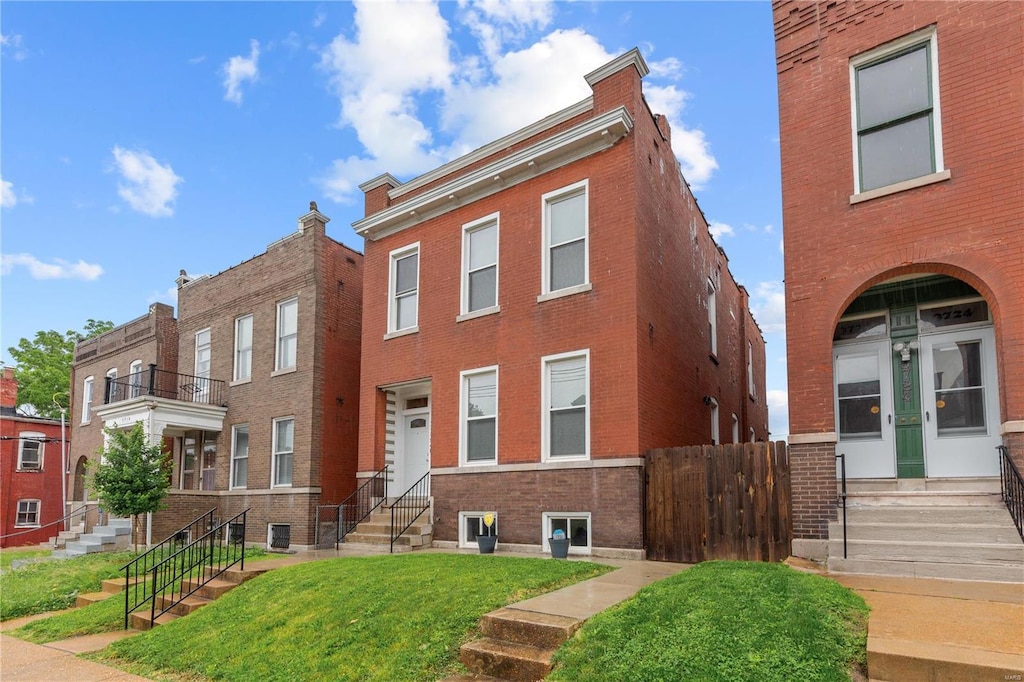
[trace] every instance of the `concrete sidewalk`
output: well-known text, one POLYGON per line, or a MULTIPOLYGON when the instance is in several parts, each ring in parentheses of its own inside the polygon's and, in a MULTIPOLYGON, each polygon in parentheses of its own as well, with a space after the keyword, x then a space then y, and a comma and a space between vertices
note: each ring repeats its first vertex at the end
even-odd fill
POLYGON ((146 678, 134 675, 94 662, 79 658, 77 654, 102 650, 112 642, 137 633, 133 631, 119 631, 119 632, 85 636, 45 645, 34 644, 0 633, 0 678, 5 682, 59 682, 65 680, 79 682, 146 682, 146 678))

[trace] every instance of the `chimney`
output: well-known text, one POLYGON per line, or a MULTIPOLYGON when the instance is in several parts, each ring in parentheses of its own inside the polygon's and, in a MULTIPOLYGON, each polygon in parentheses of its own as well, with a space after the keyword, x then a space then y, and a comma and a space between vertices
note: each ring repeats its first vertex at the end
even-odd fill
POLYGON ((4 367, 2 371, 2 378, 0 378, 0 408, 15 408, 17 403, 18 384, 14 376, 14 369, 10 367, 4 367))
POLYGON ((309 201, 309 212, 305 214, 298 219, 298 229, 299 233, 305 233, 305 231, 311 229, 325 235, 326 224, 331 219, 320 212, 315 201, 309 201))
POLYGON ((180 289, 187 284, 193 280, 193 278, 189 276, 185 270, 181 268, 179 277, 175 281, 177 285, 178 289, 180 289))

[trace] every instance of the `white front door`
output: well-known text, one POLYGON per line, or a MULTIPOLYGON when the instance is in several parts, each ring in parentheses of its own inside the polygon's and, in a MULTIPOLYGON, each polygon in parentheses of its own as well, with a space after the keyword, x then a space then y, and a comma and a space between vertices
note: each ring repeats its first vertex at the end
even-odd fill
POLYGON ((397 497, 407 490, 430 470, 430 413, 425 411, 421 413, 405 414, 403 420, 403 447, 399 457, 398 476, 396 476, 397 489, 392 494, 397 497))
POLYGON ((838 439, 836 452, 846 454, 846 475, 850 478, 894 478, 896 474, 895 452, 892 419, 892 380, 890 342, 886 339, 880 341, 834 346, 835 409, 838 439))
POLYGON ((967 477, 1000 475, 996 447, 1001 442, 998 431, 999 411, 993 327, 982 327, 959 331, 921 336, 922 402, 925 413, 924 429, 926 473, 927 477, 967 477))

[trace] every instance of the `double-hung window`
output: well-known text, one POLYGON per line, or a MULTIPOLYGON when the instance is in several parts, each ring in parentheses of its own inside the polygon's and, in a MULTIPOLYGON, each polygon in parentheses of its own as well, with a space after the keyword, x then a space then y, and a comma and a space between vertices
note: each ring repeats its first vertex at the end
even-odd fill
POLYGON ((713 281, 710 279, 707 280, 707 309, 710 346, 709 351, 712 356, 717 356, 717 293, 713 281))
POLYGON ((290 369, 296 367, 297 355, 298 303, 298 298, 293 298, 277 304, 277 331, 275 371, 290 369))
POLYGON ((462 311, 465 315, 497 308, 498 274, 498 249, 499 217, 497 213, 463 226, 462 311))
POLYGON ((19 451, 17 469, 23 471, 37 471, 42 470, 43 460, 43 453, 45 434, 38 432, 21 432, 19 435, 19 451))
POLYGON ((746 365, 748 384, 748 394, 750 398, 756 398, 756 387, 753 366, 753 355, 752 342, 748 342, 747 355, 747 361, 746 365))
POLYGON ((40 500, 18 500, 15 527, 35 527, 39 526, 39 510, 40 500))
POLYGON ((129 398, 135 398, 142 394, 142 360, 136 360, 129 364, 129 383, 130 391, 129 398))
POLYGON ((588 181, 584 180, 564 188, 544 194, 542 198, 543 228, 542 295, 558 292, 571 293, 589 284, 588 233, 589 229, 588 192, 588 181))
POLYGON ((117 401, 117 379, 118 373, 116 368, 111 368, 106 374, 106 388, 105 405, 117 401))
POLYGON ((719 405, 717 399, 711 396, 710 401, 711 413, 710 417, 711 435, 711 445, 717 445, 721 443, 720 434, 720 420, 719 405))
POLYGON ((388 333, 417 329, 418 321, 419 265, 419 244, 417 243, 391 252, 390 257, 388 333))
POLYGON ((91 421, 91 411, 93 399, 93 394, 94 378, 91 376, 84 379, 83 384, 83 391, 81 423, 86 424, 91 421))
POLYGON ((850 63, 853 95, 855 178, 855 194, 932 174, 942 169, 941 132, 938 101, 936 38, 935 29, 926 29, 854 58, 850 63))
POLYGON ((196 333, 195 340, 195 392, 198 399, 204 402, 209 393, 211 370, 211 330, 207 328, 196 333))
POLYGON ((273 486, 292 486, 293 470, 294 436, 294 417, 275 419, 273 423, 273 486))
POLYGON ((253 318, 251 314, 236 318, 235 323, 234 366, 233 381, 245 381, 251 379, 252 362, 253 318))
POLYGON ((462 418, 461 448, 463 464, 472 465, 497 463, 497 367, 490 367, 462 372, 462 398, 461 402, 462 418))
POLYGON ((245 424, 232 426, 231 476, 230 481, 231 488, 247 488, 247 468, 249 453, 249 426, 245 424))
POLYGON ((543 373, 542 450, 545 459, 551 460, 588 458, 590 453, 589 376, 589 350, 542 357, 542 369, 543 373))

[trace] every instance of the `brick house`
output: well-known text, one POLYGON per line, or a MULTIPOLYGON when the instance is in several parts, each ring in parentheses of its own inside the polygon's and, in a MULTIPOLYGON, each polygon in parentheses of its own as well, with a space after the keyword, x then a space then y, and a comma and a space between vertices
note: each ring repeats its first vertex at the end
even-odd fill
POLYGON ((63 529, 63 525, 58 523, 62 517, 64 457, 64 442, 60 420, 24 416, 15 411, 18 385, 12 368, 4 367, 0 379, 0 547, 12 547, 37 544, 46 541, 63 529))
MULTIPOLYGON (((1005 445, 1018 466, 1024 465, 1024 235, 1024 104, 1020 55, 1024 53, 1024 5, 1016 2, 902 2, 818 3, 776 1, 774 10, 780 113, 785 238, 790 437, 794 487, 794 553, 823 559, 831 520, 836 519, 836 454, 844 454, 852 492, 896 501, 913 509, 935 501, 927 493, 944 489, 951 507, 954 491, 981 501, 999 491, 997 446, 1005 445)), ((934 569, 952 553, 937 546, 929 565, 914 574, 957 577, 934 569)), ((895 538, 925 541, 924 531, 906 528, 895 538)), ((848 564, 847 570, 868 570, 868 564, 848 564)))
MULTIPOLYGON (((362 255, 325 236, 327 219, 313 206, 299 221, 298 230, 269 245, 265 252, 213 276, 190 277, 183 271, 178 280, 179 315, 175 321, 160 303, 154 306, 175 331, 149 337, 149 345, 133 351, 116 350, 124 365, 130 356, 156 363, 136 381, 115 378, 109 389, 110 399, 91 409, 101 424, 126 428, 141 420, 153 440, 161 439, 173 462, 172 486, 162 510, 153 515, 148 539, 156 541, 212 509, 224 520, 248 508, 246 542, 284 546, 312 546, 316 505, 337 503, 354 488, 357 437, 362 255)), ((107 344, 108 337, 132 337, 122 326, 79 346, 78 357, 86 343, 107 344)), ((109 353, 87 367, 95 375, 112 362, 109 353)), ((94 449, 103 443, 100 429, 94 449)), ((87 371, 76 364, 76 375, 87 371)))
POLYGON ((365 217, 353 224, 365 242, 359 457, 359 476, 364 479, 389 466, 388 496, 394 499, 429 472, 434 542, 442 546, 474 546, 483 513, 495 512, 502 546, 540 549, 555 529, 566 530, 576 552, 642 556, 643 452, 652 447, 767 438, 763 339, 749 311, 747 291, 736 284, 673 155, 667 120, 649 111, 640 84, 649 69, 635 48, 586 76, 593 96, 403 184, 387 173, 365 183, 365 217))

